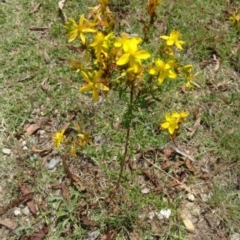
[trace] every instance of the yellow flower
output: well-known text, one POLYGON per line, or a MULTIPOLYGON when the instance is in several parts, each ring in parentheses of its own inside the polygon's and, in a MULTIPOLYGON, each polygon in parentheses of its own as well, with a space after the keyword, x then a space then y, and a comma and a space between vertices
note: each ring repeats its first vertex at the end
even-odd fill
POLYGON ((113 11, 112 13, 108 6, 109 4, 109 0, 99 0, 99 4, 96 6, 92 8, 88 8, 90 9, 90 13, 89 14, 93 20, 93 25, 94 27, 98 26, 100 28, 104 31, 108 33, 114 29, 115 21, 113 11))
POLYGON ((96 35, 94 40, 93 43, 90 44, 91 47, 93 47, 97 58, 99 58, 102 52, 103 55, 104 54, 105 57, 108 57, 108 53, 114 39, 115 38, 113 33, 111 33, 106 36, 101 32, 99 30, 96 35))
POLYGON ((73 59, 69 59, 69 67, 72 69, 77 71, 78 72, 84 68, 85 67, 81 64, 83 63, 81 63, 77 60, 73 59))
POLYGON ((150 14, 154 14, 157 6, 160 5, 161 1, 162 0, 148 0, 147 8, 147 12, 150 14))
POLYGON ((134 38, 127 39, 123 39, 122 44, 122 46, 124 53, 118 60, 116 63, 117 65, 122 66, 128 64, 129 64, 129 68, 133 69, 133 72, 136 73, 139 71, 139 67, 141 66, 141 60, 143 59, 147 59, 151 56, 150 53, 144 50, 139 50, 138 48, 138 44, 142 42, 142 39, 138 37, 132 37, 134 38))
POLYGON ((54 136, 53 137, 54 146, 58 148, 62 142, 63 142, 65 138, 64 134, 64 130, 59 131, 61 132, 56 132, 54 136))
POLYGON ((178 122, 180 123, 184 122, 185 118, 190 115, 189 114, 189 113, 185 111, 181 111, 179 114, 179 117, 178 122))
POLYGON ((173 69, 174 63, 173 59, 165 63, 164 61, 160 59, 156 59, 155 62, 155 68, 150 68, 149 73, 149 74, 153 75, 157 75, 158 77, 158 83, 161 84, 167 76, 168 77, 172 79, 174 79, 178 76, 177 75, 173 69))
POLYGON ((126 44, 127 44, 127 43, 130 38, 128 34, 124 33, 123 34, 122 32, 121 37, 117 38, 116 42, 114 43, 114 47, 121 47, 126 44))
POLYGON ((184 111, 183 111, 179 113, 178 112, 174 112, 170 114, 168 112, 165 116, 165 122, 164 122, 160 125, 162 129, 168 130, 168 131, 171 135, 179 128, 179 124, 181 124, 189 114, 188 112, 184 111))
POLYGON ((85 20, 84 14, 80 16, 79 23, 77 24, 73 18, 69 18, 68 21, 64 26, 64 28, 68 31, 67 35, 69 38, 68 42, 72 42, 73 41, 78 37, 80 37, 81 40, 84 45, 86 40, 84 34, 87 33, 92 33, 96 32, 96 30, 89 27, 90 25, 86 19, 85 20))
POLYGON ((99 70, 99 71, 88 72, 86 73, 82 71, 81 70, 81 74, 84 79, 87 83, 88 84, 80 88, 80 90, 79 90, 81 93, 87 91, 92 91, 92 94, 93 100, 97 102, 99 98, 99 90, 104 91, 109 91, 109 88, 102 83, 101 82, 101 77, 103 73, 103 70, 99 70))
POLYGON ((172 30, 174 31, 171 31, 169 36, 163 35, 165 36, 160 36, 160 38, 166 40, 166 42, 167 46, 171 46, 176 45, 177 48, 182 50, 183 49, 182 46, 185 42, 180 40, 179 39, 181 35, 182 34, 178 31, 172 30))
POLYGON ((81 133, 77 135, 78 137, 78 142, 77 140, 78 145, 82 147, 86 145, 86 144, 90 142, 90 135, 87 133, 81 133))
POLYGON ((183 68, 183 72, 188 73, 186 74, 190 74, 192 71, 192 67, 194 67, 190 64, 186 64, 188 65, 183 66, 182 70, 183 68))
POLYGON ((182 75, 187 81, 185 85, 189 90, 190 88, 191 90, 192 86, 191 82, 194 76, 193 77, 192 71, 192 67, 194 67, 190 64, 188 64, 184 66, 180 68, 179 67, 179 71, 180 71, 182 75))
POLYGON ((230 19, 233 23, 234 24, 238 26, 240 26, 240 8, 238 8, 238 10, 229 17, 229 21, 230 19))

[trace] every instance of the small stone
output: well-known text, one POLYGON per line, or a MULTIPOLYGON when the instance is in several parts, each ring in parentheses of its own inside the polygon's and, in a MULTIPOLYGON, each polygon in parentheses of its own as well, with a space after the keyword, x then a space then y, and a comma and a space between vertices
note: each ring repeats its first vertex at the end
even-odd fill
POLYGON ((3 189, 7 187, 7 182, 6 181, 2 181, 0 184, 1 184, 1 188, 3 189))
POLYGON ((25 151, 29 149, 28 148, 27 146, 23 146, 23 150, 25 151))
POLYGON ((28 207, 26 205, 26 207, 22 209, 22 213, 27 216, 30 214, 30 211, 28 207))
POLYGON ((5 155, 10 155, 11 153, 11 149, 5 148, 3 148, 2 151, 5 155))
POLYGON ((45 130, 39 130, 38 132, 40 135, 44 135, 45 134, 45 130))
POLYGON ((38 159, 38 155, 36 154, 32 154, 34 155, 30 156, 30 160, 33 161, 37 160, 38 159))
POLYGON ((168 219, 169 218, 171 214, 171 210, 169 209, 164 209, 160 210, 160 212, 156 214, 157 218, 160 220, 164 219, 168 219))
POLYGON ((98 135, 94 137, 94 141, 95 143, 100 144, 102 142, 103 138, 101 135, 98 135))
POLYGON ((47 163, 47 168, 50 170, 54 169, 57 164, 57 160, 53 158, 53 160, 52 158, 48 164, 47 163))
POLYGON ((195 200, 195 196, 191 193, 189 193, 187 197, 189 201, 193 202, 195 200))
POLYGON ((23 140, 21 144, 23 147, 26 146, 26 144, 27 144, 25 140, 24 141, 23 140))
POLYGON ((150 191, 150 189, 149 188, 145 188, 140 191, 144 194, 148 194, 150 191))
POLYGON ((85 240, 94 240, 98 239, 99 235, 100 235, 100 231, 98 230, 96 230, 92 232, 88 232, 87 235, 82 239, 85 240))
POLYGON ((19 208, 15 208, 14 213, 15 216, 20 216, 21 214, 21 209, 19 208))
POLYGON ((30 140, 28 140, 30 144, 35 145, 39 144, 38 143, 38 138, 34 136, 30 136, 32 137, 28 139, 30 140))
POLYGON ((210 199, 212 194, 208 193, 210 194, 201 193, 203 194, 200 194, 200 196, 203 202, 206 202, 210 199))
POLYGON ((158 212, 152 211, 150 211, 149 214, 148 218, 151 220, 152 220, 157 213, 158 212))

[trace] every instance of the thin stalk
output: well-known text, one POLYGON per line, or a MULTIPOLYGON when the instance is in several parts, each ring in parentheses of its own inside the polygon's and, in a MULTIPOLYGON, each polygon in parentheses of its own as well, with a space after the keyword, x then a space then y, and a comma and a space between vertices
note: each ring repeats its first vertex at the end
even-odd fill
POLYGON ((130 132, 131 128, 132 116, 133 102, 134 88, 134 84, 131 84, 130 89, 130 98, 128 108, 129 109, 128 113, 130 117, 129 117, 128 121, 129 121, 127 125, 127 130, 126 134, 125 141, 124 153, 120 163, 120 170, 118 180, 116 185, 116 189, 118 189, 120 185, 121 180, 123 175, 124 168, 127 157, 129 146, 130 132))

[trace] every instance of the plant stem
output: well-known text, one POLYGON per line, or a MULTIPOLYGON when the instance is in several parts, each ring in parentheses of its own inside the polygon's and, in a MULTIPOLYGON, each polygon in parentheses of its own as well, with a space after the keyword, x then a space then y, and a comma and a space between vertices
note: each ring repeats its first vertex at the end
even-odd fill
POLYGON ((132 83, 130 87, 130 99, 128 107, 128 117, 127 130, 125 140, 125 144, 124 153, 120 163, 120 170, 118 180, 116 185, 116 189, 118 189, 120 185, 121 180, 123 175, 123 172, 125 164, 127 157, 129 145, 130 134, 132 118, 133 103, 134 87, 134 83, 132 83))

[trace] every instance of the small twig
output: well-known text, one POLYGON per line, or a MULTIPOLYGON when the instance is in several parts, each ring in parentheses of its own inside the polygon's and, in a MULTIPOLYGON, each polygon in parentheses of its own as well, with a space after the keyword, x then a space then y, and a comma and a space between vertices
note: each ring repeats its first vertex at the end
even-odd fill
POLYGON ((193 157, 186 153, 180 150, 176 145, 174 146, 175 145, 170 145, 170 146, 174 151, 183 156, 187 158, 192 161, 196 161, 195 160, 193 157))
POLYGON ((67 1, 68 0, 60 0, 58 3, 59 16, 63 22, 64 24, 67 20, 67 17, 63 10, 63 8, 65 4, 67 1))
POLYGON ((28 28, 30 29, 28 30, 35 31, 44 31, 48 29, 48 27, 41 27, 33 26, 28 28))

